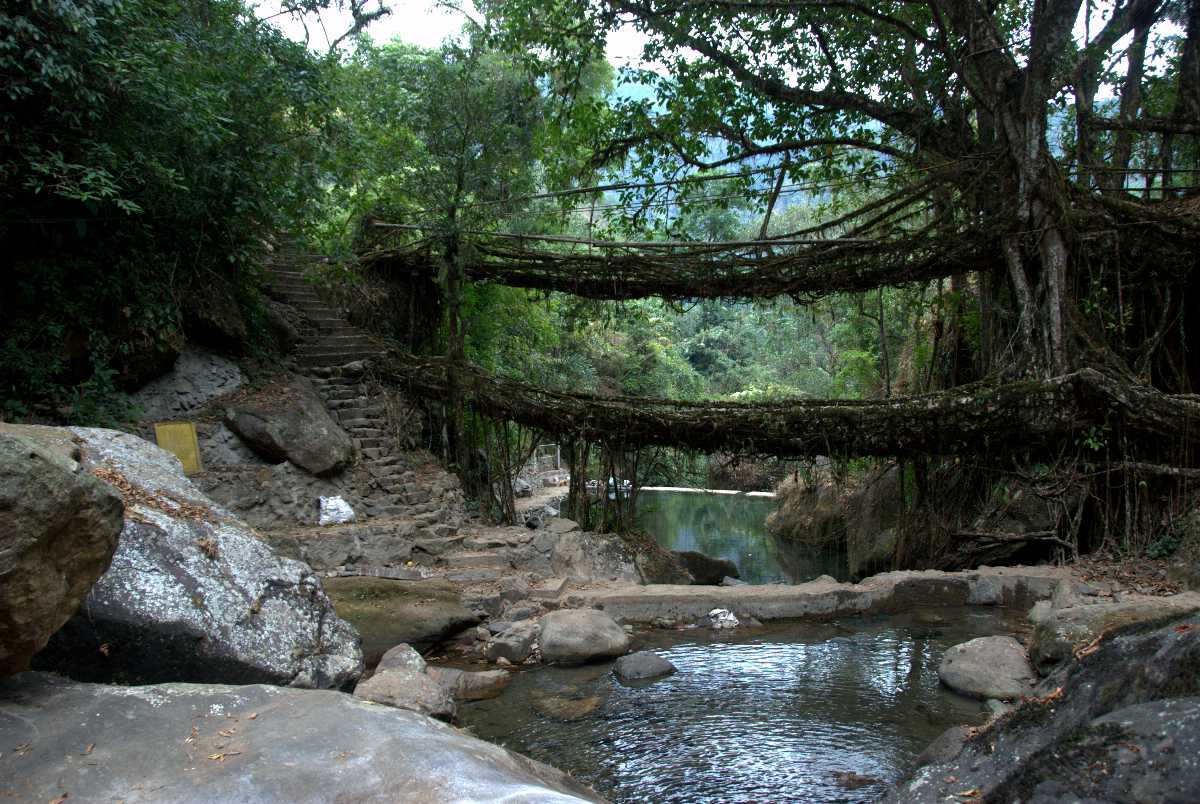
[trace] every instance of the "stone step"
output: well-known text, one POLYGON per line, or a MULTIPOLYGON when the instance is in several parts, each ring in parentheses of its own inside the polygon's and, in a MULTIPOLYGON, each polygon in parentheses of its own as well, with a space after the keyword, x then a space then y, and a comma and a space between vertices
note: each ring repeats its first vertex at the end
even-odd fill
POLYGON ((338 398, 333 398, 326 400, 328 409, 332 411, 341 411, 359 407, 369 402, 368 398, 360 394, 355 394, 338 398))
POLYGON ((306 355, 298 356, 297 361, 298 365, 305 365, 313 367, 341 366, 350 363, 377 357, 383 354, 382 350, 371 351, 351 352, 339 354, 313 355, 306 355))
POLYGON ((364 335, 348 335, 335 338, 320 336, 307 339, 303 342, 298 350, 300 354, 308 354, 329 353, 355 350, 380 351, 379 347, 375 345, 373 341, 364 335))
POLYGON ((359 417, 355 418, 343 417, 338 420, 344 429, 352 430, 363 428, 377 428, 384 423, 382 419, 370 417, 359 417))
POLYGON ((467 569, 448 572, 445 576, 446 579, 457 583, 477 583, 494 581, 499 579, 503 573, 501 569, 478 568, 480 569, 467 569))
POLYGON ((369 408, 343 408, 336 411, 339 420, 344 419, 348 420, 361 419, 367 419, 381 423, 386 422, 386 412, 378 406, 369 408))
POLYGON ((529 588, 529 599, 536 601, 551 601, 558 600, 567 589, 569 585, 569 579, 560 577, 550 577, 529 588))
POLYGON ((387 439, 376 437, 369 437, 367 438, 352 438, 354 445, 360 449, 384 448, 387 444, 387 439))
POLYGON ((460 552, 443 555, 440 561, 448 567, 455 569, 489 568, 512 569, 512 563, 508 557, 502 554, 493 552, 460 552))
POLYGON ((382 468, 383 467, 389 467, 398 465, 403 466, 405 462, 404 456, 385 454, 379 458, 372 460, 371 466, 382 468))

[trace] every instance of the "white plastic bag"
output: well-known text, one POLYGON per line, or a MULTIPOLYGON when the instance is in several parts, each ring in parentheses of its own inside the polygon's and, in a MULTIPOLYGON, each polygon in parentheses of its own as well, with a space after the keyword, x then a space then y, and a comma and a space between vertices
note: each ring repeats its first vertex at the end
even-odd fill
POLYGON ((351 506, 340 496, 326 497, 322 495, 319 499, 320 504, 319 525, 323 526, 356 522, 356 516, 351 506))
POLYGON ((717 608, 710 611, 708 615, 711 628, 718 629, 735 628, 739 626, 739 620, 733 613, 726 609, 717 608))

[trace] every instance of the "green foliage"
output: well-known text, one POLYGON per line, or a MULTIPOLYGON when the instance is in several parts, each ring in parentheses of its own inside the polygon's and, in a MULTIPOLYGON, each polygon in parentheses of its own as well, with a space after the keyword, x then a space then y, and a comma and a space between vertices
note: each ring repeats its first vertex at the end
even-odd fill
POLYGON ((305 50, 255 18, 240 0, 45 0, 8 6, 0 15, 0 198, 4 209, 0 240, 12 267, 0 280, 0 390, 8 415, 28 415, 34 402, 50 417, 103 419, 104 399, 153 373, 146 358, 179 342, 183 309, 191 291, 224 287, 246 309, 254 308, 254 271, 262 237, 305 217, 320 176, 315 171, 328 92, 319 65, 305 50))

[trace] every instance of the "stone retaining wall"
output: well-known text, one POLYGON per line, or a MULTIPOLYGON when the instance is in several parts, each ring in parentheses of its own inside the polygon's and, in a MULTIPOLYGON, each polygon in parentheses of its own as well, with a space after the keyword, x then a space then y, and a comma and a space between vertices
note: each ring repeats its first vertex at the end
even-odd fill
POLYGON ((1052 567, 982 567, 977 570, 951 573, 928 570, 893 572, 873 576, 857 584, 838 583, 827 576, 807 584, 721 587, 661 585, 596 588, 571 592, 563 602, 570 607, 599 608, 618 620, 645 624, 661 618, 691 622, 704 619, 713 608, 726 608, 739 617, 769 620, 823 618, 872 613, 890 613, 916 607, 971 605, 1000 605, 1029 608, 1038 600, 1050 598, 1060 580, 1071 577, 1068 569, 1052 567))

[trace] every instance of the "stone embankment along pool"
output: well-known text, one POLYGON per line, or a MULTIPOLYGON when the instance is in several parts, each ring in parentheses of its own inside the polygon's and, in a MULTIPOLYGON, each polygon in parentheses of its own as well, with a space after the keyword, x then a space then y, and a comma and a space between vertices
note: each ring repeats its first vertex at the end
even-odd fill
POLYGON ((661 618, 685 621, 700 621, 714 608, 726 608, 738 616, 767 620, 822 618, 875 613, 889 613, 919 607, 978 605, 998 605, 1029 607, 1039 600, 1050 598, 1060 580, 1070 579, 1070 569, 1057 567, 982 567, 976 570, 959 572, 921 571, 891 572, 873 576, 857 584, 840 583, 826 576, 805 584, 719 587, 670 585, 606 586, 569 592, 562 601, 569 607, 601 609, 616 619, 645 624, 661 618))
POLYGON ((665 492, 688 493, 735 496, 744 496, 754 498, 760 498, 773 499, 777 496, 775 492, 763 491, 749 491, 684 487, 656 486, 645 486, 638 490, 645 492, 665 492))

